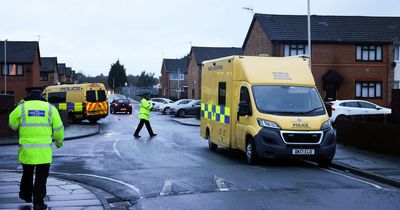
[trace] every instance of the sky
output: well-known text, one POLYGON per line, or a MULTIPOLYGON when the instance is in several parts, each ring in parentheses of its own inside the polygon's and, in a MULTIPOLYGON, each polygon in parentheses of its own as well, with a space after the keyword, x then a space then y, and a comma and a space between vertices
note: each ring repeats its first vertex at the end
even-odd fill
MULTIPOLYGON (((252 8, 254 12, 266 14, 289 14, 298 15, 307 14, 307 0, 174 0, 37 0, 0 0, 0 41, 6 39, 10 41, 39 41, 41 57, 58 57, 58 63, 65 63, 78 72, 93 76, 101 74, 108 75, 110 65, 119 59, 126 69, 127 74, 136 75, 143 71, 155 73, 159 77, 163 58, 180 58, 189 53, 191 46, 222 47, 241 47, 253 17, 252 12, 242 7, 252 8)), ((310 0, 310 6, 311 14, 324 15, 396 16, 400 16, 400 3, 396 0, 310 0)))

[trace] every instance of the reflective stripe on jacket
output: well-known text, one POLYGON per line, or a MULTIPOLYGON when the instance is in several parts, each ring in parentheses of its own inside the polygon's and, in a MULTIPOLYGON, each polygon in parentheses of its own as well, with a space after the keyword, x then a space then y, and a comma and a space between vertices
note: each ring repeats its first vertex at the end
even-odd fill
POLYGON ((22 101, 9 115, 9 127, 19 131, 19 162, 25 164, 43 164, 52 162, 52 134, 55 139, 55 144, 59 147, 63 146, 64 133, 64 129, 58 110, 49 103, 44 101, 36 100, 22 101))
POLYGON ((152 108, 153 107, 152 104, 148 103, 150 102, 148 101, 144 98, 143 98, 140 103, 140 109, 139 113, 138 118, 141 119, 149 120, 150 116, 150 111, 152 108))

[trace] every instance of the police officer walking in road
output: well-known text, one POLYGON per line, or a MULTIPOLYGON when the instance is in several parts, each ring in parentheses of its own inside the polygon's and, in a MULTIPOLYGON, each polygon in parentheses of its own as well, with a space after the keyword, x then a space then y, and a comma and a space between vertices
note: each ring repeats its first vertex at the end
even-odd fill
POLYGON ((140 105, 140 109, 138 117, 140 120, 140 121, 136 130, 134 134, 134 137, 137 138, 141 137, 139 134, 139 133, 143 126, 143 124, 145 124, 151 138, 152 137, 158 135, 154 133, 152 129, 149 121, 150 115, 150 110, 152 109, 153 105, 149 103, 150 97, 147 95, 141 100, 140 105))
POLYGON ((46 209, 47 205, 43 202, 46 195, 46 184, 50 166, 52 159, 52 135, 55 139, 55 145, 59 148, 63 146, 64 128, 58 110, 41 97, 41 88, 27 88, 29 96, 24 98, 9 116, 9 127, 19 131, 19 147, 18 154, 19 161, 22 165, 23 169, 23 174, 21 179, 19 197, 28 203, 32 202, 32 194, 33 198, 34 209, 46 209), (36 169, 35 180, 33 185, 33 173, 36 169))

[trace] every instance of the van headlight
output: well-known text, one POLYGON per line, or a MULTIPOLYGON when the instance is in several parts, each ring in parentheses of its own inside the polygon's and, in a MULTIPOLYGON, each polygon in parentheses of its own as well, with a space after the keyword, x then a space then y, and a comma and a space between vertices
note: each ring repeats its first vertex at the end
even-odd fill
POLYGON ((322 124, 321 129, 322 130, 328 129, 331 128, 331 124, 330 120, 328 120, 322 124))
POLYGON ((280 127, 277 123, 270 121, 262 119, 257 119, 258 123, 261 127, 272 128, 277 129, 281 129, 280 127))

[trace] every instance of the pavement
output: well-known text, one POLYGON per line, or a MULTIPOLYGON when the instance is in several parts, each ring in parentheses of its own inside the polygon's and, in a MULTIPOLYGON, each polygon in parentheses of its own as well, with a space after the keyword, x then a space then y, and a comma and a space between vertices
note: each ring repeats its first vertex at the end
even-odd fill
MULTIPOLYGON (((394 186, 400 188, 400 157, 395 157, 357 149, 349 146, 338 144, 335 156, 331 167, 348 172, 380 182, 394 186)), ((195 118, 181 118, 173 117, 171 121, 177 122, 183 125, 192 126, 200 126, 200 121, 195 118)))
MULTIPOLYGON (((97 195, 94 193, 87 186, 83 186, 74 182, 68 181, 54 177, 50 175, 47 182, 47 194, 45 201, 51 209, 55 210, 60 209, 104 209, 103 204, 107 202, 103 199, 99 199, 97 195)), ((26 203, 18 198, 19 187, 22 170, 9 171, 0 171, 0 209, 32 209, 32 204, 26 203)), ((64 140, 69 140, 87 137, 98 134, 99 132, 99 124, 93 125, 83 123, 78 125, 72 124, 65 128, 65 136, 64 140)), ((0 146, 13 145, 18 145, 18 137, 14 136, 15 137, 8 137, 0 139, 0 146)))
MULTIPOLYGON (((99 133, 99 124, 92 125, 88 123, 84 123, 82 124, 71 124, 66 127, 64 133, 64 140, 71 140, 81 138, 83 138, 95 135, 99 133)), ((1 137, 0 142, 0 146, 9 145, 17 145, 18 143, 18 136, 14 136, 10 137, 1 137)))
MULTIPOLYGON (((95 193, 79 184, 49 176, 47 183, 47 195, 44 202, 53 210, 62 209, 105 209, 101 200, 97 197, 95 193)), ((26 203, 18 197, 21 173, 10 171, 0 171, 0 209, 32 209, 32 203, 26 203)))

